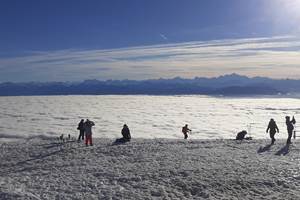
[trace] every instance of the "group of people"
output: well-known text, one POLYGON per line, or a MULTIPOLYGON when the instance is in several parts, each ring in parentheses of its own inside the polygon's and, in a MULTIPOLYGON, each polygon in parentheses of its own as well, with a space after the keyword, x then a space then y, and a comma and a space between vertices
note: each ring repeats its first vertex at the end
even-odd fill
MULTIPOLYGON (((88 118, 85 122, 84 119, 81 119, 81 120, 78 125, 77 130, 79 130, 79 136, 77 141, 80 142, 80 141, 85 139, 85 142, 86 146, 91 145, 89 146, 93 146, 92 137, 92 128, 95 124, 92 120, 91 122, 88 118)), ((116 142, 127 142, 131 140, 131 136, 130 131, 127 125, 125 124, 124 123, 121 133, 123 137, 119 139, 116 140, 116 142)))
MULTIPOLYGON (((266 128, 266 133, 270 132, 269 133, 271 140, 271 145, 273 145, 276 140, 275 138, 275 134, 278 133, 279 133, 279 129, 274 119, 272 118, 271 118, 268 125, 267 130, 266 128)), ((286 144, 288 145, 291 144, 291 139, 293 134, 294 128, 295 123, 296 125, 296 121, 293 115, 292 119, 291 121, 290 116, 286 116, 285 119, 286 119, 286 123, 285 121, 287 128, 288 136, 286 144)), ((242 140, 246 137, 244 136, 248 133, 244 130, 240 132, 239 132, 236 137, 236 140, 242 140)))
POLYGON ((79 123, 77 128, 79 131, 78 143, 79 142, 81 141, 79 140, 84 140, 85 138, 85 143, 87 147, 88 145, 93 146, 92 137, 92 128, 95 124, 92 120, 91 122, 88 118, 85 122, 84 119, 82 119, 79 123))
MULTIPOLYGON (((292 119, 291 121, 290 116, 286 116, 285 118, 286 120, 286 124, 287 128, 288 136, 286 144, 288 145, 291 144, 291 140, 294 130, 295 127, 293 126, 297 123, 293 115, 292 119)), ((272 117, 269 122, 268 126, 266 130, 267 134, 269 132, 271 140, 271 144, 273 145, 276 140, 275 137, 276 132, 280 133, 277 125, 274 119, 272 117)), ((244 130, 237 133, 236 140, 240 140, 247 139, 251 140, 253 138, 251 137, 244 137, 247 135, 247 131, 244 130)), ((189 126, 187 124, 183 127, 182 128, 182 132, 184 136, 184 140, 188 138, 188 132, 189 132, 193 131, 187 127, 189 126)))
MULTIPOLYGON (((77 129, 80 131, 78 139, 78 142, 85 139, 85 143, 87 147, 89 143, 91 145, 93 145, 92 140, 92 127, 96 124, 88 119, 85 122, 83 118, 79 123, 77 129)), ((271 144, 273 145, 276 140, 275 138, 275 134, 280 132, 279 131, 278 127, 274 119, 271 118, 269 122, 268 126, 266 130, 267 134, 269 132, 271 140, 271 144)), ((291 144, 291 139, 293 134, 294 128, 296 121, 293 115, 292 120, 291 120, 289 116, 286 116, 286 123, 288 135, 287 144, 291 144)), ((131 136, 130 131, 127 125, 125 124, 124 123, 122 130, 121 129, 122 138, 116 140, 116 142, 127 142, 131 140, 131 136)), ((188 124, 184 124, 186 125, 182 127, 182 132, 184 136, 184 140, 188 138, 188 133, 192 131, 192 130, 188 128, 188 124)), ((247 131, 243 130, 244 131, 239 132, 236 137, 236 140, 242 140, 246 138, 245 137, 246 133, 247 135, 247 131)), ((247 139, 251 139, 253 138, 249 137, 245 139, 247 139)))
MULTIPOLYGON (((285 118, 286 120, 286 124, 287 128, 288 136, 286 144, 288 145, 291 144, 291 139, 293 134, 294 128, 295 123, 296 125, 296 121, 293 115, 292 119, 291 121, 290 116, 286 116, 285 118)), ((269 132, 271 140, 271 144, 275 144, 274 143, 276 140, 274 136, 275 136, 276 132, 280 133, 277 125, 274 119, 270 119, 270 121, 267 128, 266 132, 268 133, 269 132)))

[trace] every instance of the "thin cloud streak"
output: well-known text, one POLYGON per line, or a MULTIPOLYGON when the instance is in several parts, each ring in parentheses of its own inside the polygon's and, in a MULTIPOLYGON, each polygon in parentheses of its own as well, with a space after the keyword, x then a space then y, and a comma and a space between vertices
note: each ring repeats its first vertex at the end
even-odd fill
POLYGON ((146 46, 105 50, 78 50, 74 49, 44 52, 38 52, 21 57, 7 58, 0 58, 0 68, 1 70, 0 81, 13 81, 17 82, 22 81, 78 81, 86 79, 130 79, 169 78, 177 76, 192 78, 196 76, 205 76, 210 77, 234 72, 250 76, 266 76, 276 78, 300 78, 300 67, 294 67, 300 65, 300 39, 296 37, 285 37, 255 38, 191 42, 146 46))
POLYGON ((163 34, 159 34, 162 39, 167 41, 169 39, 163 34))

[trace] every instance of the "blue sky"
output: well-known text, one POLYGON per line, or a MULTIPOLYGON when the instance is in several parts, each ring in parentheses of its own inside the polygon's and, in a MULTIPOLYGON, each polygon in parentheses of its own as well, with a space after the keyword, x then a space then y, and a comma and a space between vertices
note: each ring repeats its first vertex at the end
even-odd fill
POLYGON ((17 82, 24 81, 78 81, 86 79, 127 79, 170 78, 176 76, 191 78, 198 76, 216 76, 233 72, 251 76, 266 76, 278 78, 300 78, 299 59, 300 42, 299 38, 300 28, 300 0, 167 0, 90 0, 86 1, 56 0, 28 0, 24 1, 12 0, 0 0, 0 22, 1 26, 0 37, 0 82, 9 81, 17 82))

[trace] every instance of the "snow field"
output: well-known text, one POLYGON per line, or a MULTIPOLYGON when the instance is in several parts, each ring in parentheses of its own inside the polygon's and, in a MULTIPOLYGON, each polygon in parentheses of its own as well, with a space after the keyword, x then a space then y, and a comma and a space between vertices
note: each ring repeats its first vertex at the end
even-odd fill
POLYGON ((287 149, 283 140, 278 140, 274 146, 268 146, 269 141, 263 140, 257 140, 238 142, 231 140, 183 140, 161 139, 134 139, 129 143, 114 145, 114 139, 94 139, 94 146, 86 146, 82 143, 68 141, 63 143, 55 139, 31 139, 1 144, 0 165, 0 199, 279 199, 300 199, 300 193, 300 142, 296 141, 287 149))

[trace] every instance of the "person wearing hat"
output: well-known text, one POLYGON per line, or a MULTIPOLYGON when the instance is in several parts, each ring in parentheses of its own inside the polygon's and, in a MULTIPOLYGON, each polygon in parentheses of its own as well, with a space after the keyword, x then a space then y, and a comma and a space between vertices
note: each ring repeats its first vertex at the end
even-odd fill
POLYGON ((268 125, 267 130, 266 128, 266 133, 268 133, 269 132, 271 140, 271 144, 273 145, 276 140, 275 137, 274 138, 276 132, 280 133, 279 132, 279 130, 275 121, 273 121, 275 120, 271 118, 268 125))
POLYGON ((287 145, 290 144, 291 144, 291 140, 293 131, 294 129, 294 125, 296 122, 295 117, 294 119, 294 115, 291 121, 289 116, 284 117, 286 118, 287 132, 288 132, 287 145))

